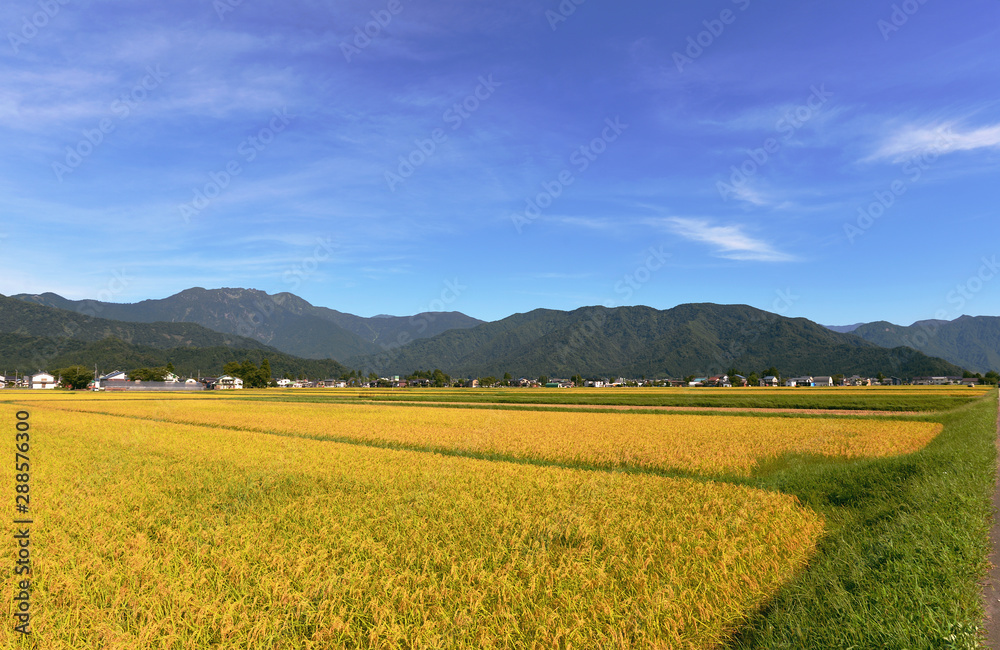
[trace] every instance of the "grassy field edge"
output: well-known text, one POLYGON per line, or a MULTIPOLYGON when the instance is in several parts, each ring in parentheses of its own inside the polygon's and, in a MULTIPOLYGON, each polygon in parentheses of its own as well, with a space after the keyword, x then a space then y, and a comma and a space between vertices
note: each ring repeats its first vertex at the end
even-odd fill
POLYGON ((983 611, 978 584, 988 570, 989 541, 996 462, 997 401, 995 392, 990 397, 939 416, 946 429, 924 450, 907 456, 853 462, 793 464, 751 482, 756 486, 791 494, 825 516, 830 529, 809 569, 796 581, 785 587, 767 608, 752 618, 728 648, 979 648, 983 611))

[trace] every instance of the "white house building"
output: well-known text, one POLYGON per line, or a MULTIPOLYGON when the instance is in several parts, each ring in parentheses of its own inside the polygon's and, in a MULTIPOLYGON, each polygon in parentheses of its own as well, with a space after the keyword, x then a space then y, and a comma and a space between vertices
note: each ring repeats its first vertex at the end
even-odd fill
POLYGON ((243 379, 238 378, 227 375, 225 375, 218 378, 215 384, 215 390, 228 390, 243 389, 243 379))
POLYGON ((834 381, 832 377, 826 376, 821 377, 816 377, 814 380, 813 385, 817 387, 834 387, 834 381))
POLYGON ((39 374, 32 375, 30 379, 30 387, 33 389, 54 389, 56 386, 56 378, 50 374, 46 373, 37 373, 39 374))

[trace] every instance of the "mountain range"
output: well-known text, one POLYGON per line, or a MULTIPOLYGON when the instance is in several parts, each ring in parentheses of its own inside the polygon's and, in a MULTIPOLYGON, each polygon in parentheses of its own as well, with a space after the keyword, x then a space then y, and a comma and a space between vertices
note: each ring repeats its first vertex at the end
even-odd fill
POLYGON ((962 316, 952 321, 940 320, 920 321, 909 326, 902 326, 883 321, 859 325, 852 330, 854 335, 884 347, 906 346, 920 351, 931 356, 939 357, 974 372, 984 373, 1000 369, 1000 318, 982 316, 978 317, 962 316))
POLYGON ((748 374, 776 366, 784 376, 837 374, 874 376, 878 373, 903 377, 962 374, 961 368, 906 347, 885 348, 852 335, 837 333, 803 318, 791 319, 743 305, 687 304, 663 311, 647 307, 587 307, 568 312, 540 309, 467 329, 449 331, 381 354, 347 359, 349 367, 373 368, 381 374, 400 374, 418 368, 441 368, 462 376, 501 376, 505 371, 517 376, 592 374, 632 377, 675 377, 722 374, 735 368, 748 374))
POLYGON ((12 297, 20 300, 79 313, 96 315, 106 319, 142 323, 194 323, 218 332, 251 339, 289 354, 308 359, 341 359, 374 353, 449 330, 473 327, 484 322, 457 312, 423 313, 408 317, 385 316, 365 318, 322 307, 317 307, 291 293, 268 294, 255 289, 227 288, 211 290, 192 288, 163 299, 124 304, 88 300, 72 301, 50 292, 36 295, 20 294, 12 297))
POLYGON ((405 375, 419 369, 439 368, 455 376, 517 375, 667 377, 721 374, 735 368, 747 374, 774 366, 785 376, 839 374, 914 376, 962 374, 962 368, 900 341, 871 341, 855 334, 838 333, 803 318, 791 319, 743 305, 689 304, 662 311, 647 307, 586 307, 569 312, 541 309, 488 323, 456 312, 365 318, 313 305, 289 292, 270 295, 253 289, 193 289, 162 299, 129 304, 69 300, 51 293, 0 298, 0 358, 21 358, 34 346, 48 346, 52 351, 40 357, 66 364, 76 355, 89 362, 104 359, 150 366, 174 355, 185 364, 234 357, 257 359, 267 356, 277 372, 276 363, 304 368, 305 359, 324 359, 323 373, 334 376, 346 367, 388 375, 405 375))
POLYGON ((265 345, 254 339, 217 332, 196 323, 170 322, 140 323, 119 321, 92 316, 93 312, 79 312, 41 305, 33 302, 0 296, 0 371, 20 371, 52 370, 78 364, 90 367, 96 364, 105 370, 157 366, 171 362, 179 372, 189 375, 202 371, 206 374, 217 372, 226 362, 250 360, 258 364, 266 357, 277 374, 339 376, 347 369, 334 360, 306 360, 265 345))

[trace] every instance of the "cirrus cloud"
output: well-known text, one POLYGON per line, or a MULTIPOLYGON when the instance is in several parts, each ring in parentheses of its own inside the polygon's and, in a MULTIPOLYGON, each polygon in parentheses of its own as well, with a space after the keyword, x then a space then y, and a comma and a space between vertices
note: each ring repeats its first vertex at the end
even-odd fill
POLYGON ((795 256, 778 250, 769 243, 746 234, 740 225, 713 225, 708 220, 700 219, 672 217, 664 220, 671 231, 689 240, 709 244, 715 247, 717 256, 728 259, 742 261, 779 262, 797 261, 795 256))

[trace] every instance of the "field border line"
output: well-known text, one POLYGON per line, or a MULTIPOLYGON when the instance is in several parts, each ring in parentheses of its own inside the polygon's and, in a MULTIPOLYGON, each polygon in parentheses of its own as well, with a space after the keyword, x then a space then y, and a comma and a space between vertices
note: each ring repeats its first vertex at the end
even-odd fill
MULTIPOLYGON (((1000 650, 1000 462, 997 462, 994 490, 992 498, 992 521, 990 531, 991 552, 988 559, 990 567, 989 573, 982 587, 982 598, 985 615, 983 624, 986 634, 986 647, 996 650, 1000 650)), ((1000 461, 1000 391, 998 391, 998 411, 996 444, 998 461, 1000 461)))

